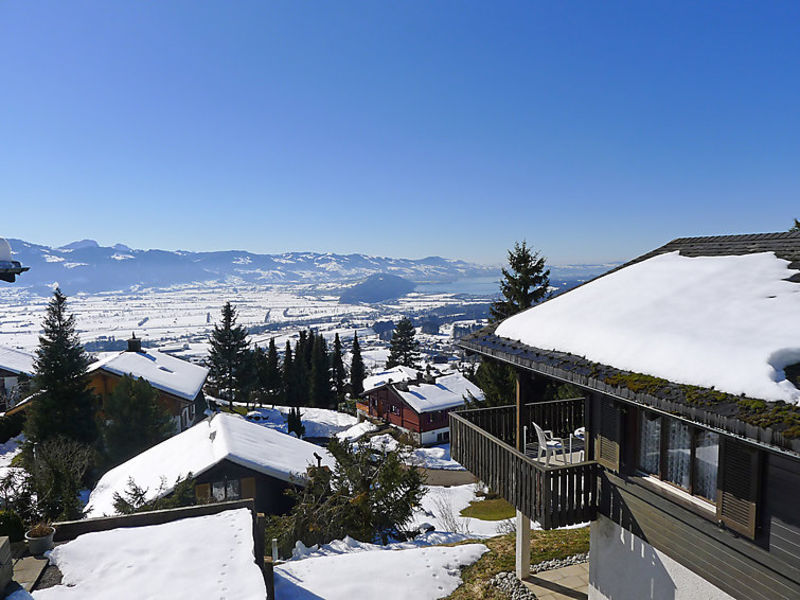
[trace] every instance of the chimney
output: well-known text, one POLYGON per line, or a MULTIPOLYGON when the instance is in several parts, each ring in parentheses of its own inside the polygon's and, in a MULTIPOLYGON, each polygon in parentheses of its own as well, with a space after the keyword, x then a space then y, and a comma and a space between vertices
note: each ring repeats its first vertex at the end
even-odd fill
POLYGON ((141 353, 142 349, 141 340, 135 337, 135 333, 132 333, 132 337, 127 340, 127 352, 134 352, 141 353))

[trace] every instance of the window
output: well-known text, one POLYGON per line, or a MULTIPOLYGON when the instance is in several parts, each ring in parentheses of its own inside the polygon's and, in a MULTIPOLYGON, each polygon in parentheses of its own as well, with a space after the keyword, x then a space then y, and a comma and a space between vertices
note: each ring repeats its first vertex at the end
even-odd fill
POLYGON ((682 421, 644 410, 640 410, 637 468, 641 473, 654 476, 684 490, 689 493, 703 498, 712 502, 716 500, 717 476, 719 465, 719 434, 695 427, 682 421))
POLYGON ((448 442, 449 440, 449 430, 447 431, 441 432, 437 434, 437 442, 448 442))
POLYGON ((225 480, 213 482, 211 490, 214 500, 218 502, 229 500, 237 500, 241 498, 241 494, 240 481, 237 479, 225 479, 225 480))

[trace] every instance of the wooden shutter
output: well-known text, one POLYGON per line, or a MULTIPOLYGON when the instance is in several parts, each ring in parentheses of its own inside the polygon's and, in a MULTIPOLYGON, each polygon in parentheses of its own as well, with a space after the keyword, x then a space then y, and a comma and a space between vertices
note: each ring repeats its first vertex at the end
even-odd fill
POLYGON ((612 399, 601 398, 598 414, 599 418, 599 425, 595 439, 595 458, 600 465, 615 472, 619 472, 620 456, 621 418, 620 413, 612 399))
POLYGON ((241 479, 241 497, 244 499, 255 499, 256 495, 255 477, 250 477, 241 479))
POLYGON ((210 501, 210 483, 206 483, 202 484, 195 484, 195 492, 196 498, 199 503, 206 503, 210 501))
POLYGON ((726 527, 751 539, 755 538, 757 526, 757 509, 760 486, 761 456, 759 450, 747 445, 722 438, 717 497, 717 517, 726 527))

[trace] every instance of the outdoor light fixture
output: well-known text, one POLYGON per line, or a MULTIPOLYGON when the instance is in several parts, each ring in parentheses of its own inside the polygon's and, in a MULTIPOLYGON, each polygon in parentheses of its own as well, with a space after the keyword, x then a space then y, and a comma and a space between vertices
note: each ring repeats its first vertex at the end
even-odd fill
POLYGON ((0 280, 6 281, 11 283, 15 282, 16 276, 24 272, 29 270, 29 267, 23 267, 20 262, 11 259, 11 249, 9 244, 6 239, 0 237, 0 280))

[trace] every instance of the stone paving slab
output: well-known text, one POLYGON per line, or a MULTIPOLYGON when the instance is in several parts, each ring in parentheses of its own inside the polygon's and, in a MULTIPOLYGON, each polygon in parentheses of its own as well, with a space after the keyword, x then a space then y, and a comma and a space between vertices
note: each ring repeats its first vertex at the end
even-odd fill
POLYGON ((15 560, 13 568, 13 580, 20 584, 25 590, 30 592, 38 581, 42 573, 48 564, 48 559, 42 557, 26 556, 15 560))
POLYGON ((522 583, 536 595, 538 600, 588 600, 589 564, 583 563, 542 572, 528 577, 522 583))

